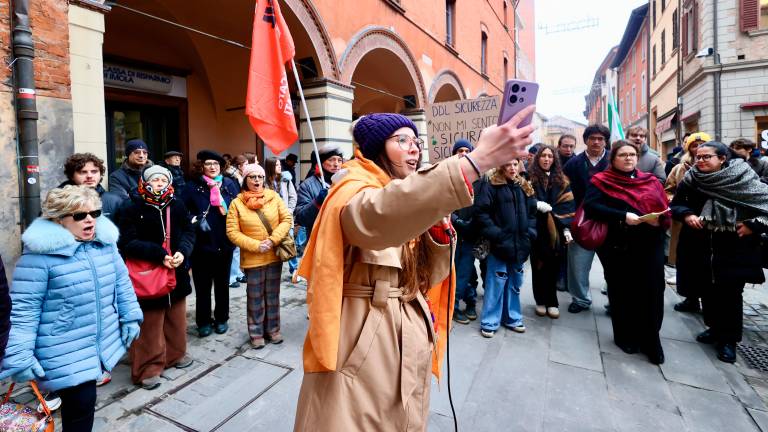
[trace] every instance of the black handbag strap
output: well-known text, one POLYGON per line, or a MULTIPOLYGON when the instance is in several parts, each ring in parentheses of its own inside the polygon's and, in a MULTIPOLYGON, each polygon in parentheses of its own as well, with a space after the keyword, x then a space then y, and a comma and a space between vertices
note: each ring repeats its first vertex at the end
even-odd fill
POLYGON ((261 221, 267 230, 269 236, 271 236, 273 231, 271 225, 261 210, 259 209, 260 210, 256 210, 256 212, 261 221))

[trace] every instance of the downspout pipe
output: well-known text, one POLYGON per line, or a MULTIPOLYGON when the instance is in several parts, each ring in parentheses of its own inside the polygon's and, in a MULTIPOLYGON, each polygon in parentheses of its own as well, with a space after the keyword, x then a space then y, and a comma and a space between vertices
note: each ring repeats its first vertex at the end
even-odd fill
POLYGON ((713 14, 713 58, 714 64, 717 68, 714 73, 714 120, 715 138, 718 142, 722 140, 722 114, 721 91, 721 85, 722 65, 720 58, 718 47, 718 0, 712 0, 713 14))
POLYGON ((17 151, 18 159, 21 223, 22 233, 41 212, 40 195, 38 145, 36 94, 34 78, 34 67, 33 63, 35 54, 32 33, 29 23, 29 0, 12 0, 13 9, 11 20, 12 37, 11 41, 13 57, 12 63, 13 69, 13 85, 17 122, 17 151))

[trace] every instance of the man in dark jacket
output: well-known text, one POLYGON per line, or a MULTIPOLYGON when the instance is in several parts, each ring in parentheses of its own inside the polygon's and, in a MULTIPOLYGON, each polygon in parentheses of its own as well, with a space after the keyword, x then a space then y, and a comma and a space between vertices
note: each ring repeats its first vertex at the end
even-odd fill
MULTIPOLYGON (((456 272, 456 288, 453 320, 462 324, 467 324, 472 320, 477 319, 476 302, 477 274, 473 249, 478 237, 473 221, 473 205, 453 212, 451 216, 451 221, 457 233, 457 242, 454 260, 456 272), (463 300, 467 308, 462 312, 459 304, 463 300)), ((464 139, 460 139, 453 145, 452 155, 458 154, 460 158, 474 149, 471 143, 464 139)), ((480 180, 473 185, 476 191, 480 180)))
POLYGON ((573 158, 577 142, 577 138, 573 135, 569 134, 563 134, 558 140, 557 151, 558 149, 558 156, 561 163, 561 167, 563 167, 573 158))
POLYGON ((635 126, 628 129, 627 134, 628 141, 636 148, 638 155, 637 169, 641 171, 653 174, 663 185, 666 180, 666 174, 664 169, 664 165, 657 153, 651 150, 647 143, 647 130, 639 126, 635 126))
POLYGON ((124 200, 128 199, 131 193, 135 191, 138 186, 138 182, 144 168, 152 166, 152 162, 148 158, 148 149, 147 144, 140 139, 134 139, 128 141, 125 146, 125 159, 121 167, 109 175, 109 190, 115 193, 124 200))
POLYGON ((756 150, 757 148, 756 144, 751 140, 744 138, 739 138, 730 143, 730 149, 734 155, 746 161, 764 183, 768 183, 768 160, 762 158, 756 150))
POLYGON ((165 153, 163 162, 158 163, 167 169, 172 173, 174 189, 179 191, 183 190, 186 181, 185 180, 183 171, 181 167, 181 161, 184 154, 178 151, 169 151, 165 153))
MULTIPOLYGON (((585 151, 573 157, 562 170, 569 179, 574 197, 574 203, 577 208, 582 204, 591 177, 597 173, 605 170, 609 165, 609 159, 606 146, 610 138, 610 132, 608 128, 599 124, 594 124, 587 127, 582 135, 587 147, 585 151)), ((574 241, 568 245, 568 266, 567 285, 573 301, 567 310, 572 313, 577 313, 590 308, 592 302, 589 287, 589 275, 594 258, 595 252, 584 248, 574 241)))
POLYGON ((291 180, 295 189, 297 182, 296 168, 298 161, 298 156, 290 152, 282 162, 282 167, 283 171, 287 171, 291 173, 292 178, 291 180))
POLYGON ((343 163, 343 154, 340 148, 337 144, 330 143, 321 146, 317 149, 320 155, 320 163, 322 167, 325 184, 324 186, 321 176, 319 169, 301 183, 297 192, 297 202, 295 210, 295 218, 298 225, 306 228, 308 239, 310 236, 313 225, 321 207, 328 193, 328 189, 332 183, 331 178, 334 174, 340 170, 343 163))
POLYGON ((64 165, 64 169, 67 180, 58 186, 61 187, 68 185, 80 185, 94 188, 100 196, 102 203, 102 213, 117 224, 120 210, 124 204, 124 200, 115 193, 106 191, 101 185, 101 181, 106 170, 103 160, 91 153, 76 153, 67 158, 64 165))

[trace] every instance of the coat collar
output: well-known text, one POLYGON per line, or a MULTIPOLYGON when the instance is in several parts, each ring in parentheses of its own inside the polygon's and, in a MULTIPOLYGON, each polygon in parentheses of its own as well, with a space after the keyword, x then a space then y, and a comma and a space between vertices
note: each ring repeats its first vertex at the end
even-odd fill
MULTIPOLYGON (((67 229, 55 222, 39 217, 32 223, 22 236, 22 240, 25 252, 32 253, 56 255, 73 256, 77 250, 83 243, 76 240, 75 238, 67 229)), ((107 217, 102 216, 97 219, 96 226, 96 238, 92 241, 105 245, 115 245, 119 236, 119 230, 107 217)))

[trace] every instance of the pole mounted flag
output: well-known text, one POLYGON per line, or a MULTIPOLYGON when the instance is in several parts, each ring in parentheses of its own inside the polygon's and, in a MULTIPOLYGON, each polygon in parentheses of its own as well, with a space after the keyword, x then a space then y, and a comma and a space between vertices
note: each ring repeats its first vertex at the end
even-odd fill
POLYGON ((624 133, 619 114, 616 108, 615 102, 613 98, 612 92, 609 92, 608 111, 608 120, 610 132, 611 133, 610 140, 610 144, 616 141, 625 139, 624 133))
POLYGON ((285 68, 286 62, 291 61, 295 54, 295 47, 289 30, 283 17, 277 0, 257 0, 255 10, 245 112, 254 130, 274 154, 279 154, 294 144, 298 136, 285 68))

